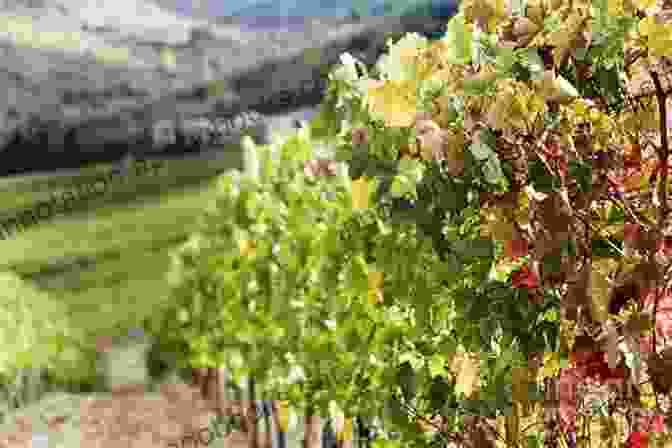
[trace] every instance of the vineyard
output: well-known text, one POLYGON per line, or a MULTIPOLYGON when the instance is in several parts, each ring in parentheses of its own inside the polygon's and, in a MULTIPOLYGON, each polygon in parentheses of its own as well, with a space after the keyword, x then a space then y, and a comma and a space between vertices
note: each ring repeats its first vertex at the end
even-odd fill
MULTIPOLYGON (((669 80, 672 34, 669 5, 649 0, 534 0, 507 3, 502 0, 464 0, 442 39, 430 40, 413 33, 388 44, 387 52, 370 68, 346 53, 330 75, 320 115, 293 136, 261 147, 243 138, 243 169, 222 174, 185 243, 171 253, 166 279, 171 299, 143 320, 144 328, 173 367, 190 373, 204 400, 212 402, 220 417, 232 411, 221 395, 222 367, 226 367, 235 383, 247 380, 250 397, 276 400, 275 408, 288 405, 305 410, 305 448, 316 447, 309 428, 314 417, 342 412, 339 447, 352 443, 353 421, 359 431, 379 434, 359 444, 375 448, 416 447, 672 447, 672 282, 672 234, 669 198, 669 80)), ((26 350, 5 354, 0 372, 10 377, 17 369, 39 364, 60 365, 77 335, 65 318, 40 333, 46 342, 26 340, 26 350), (31 351, 39 343, 45 353, 31 351)), ((242 429, 255 435, 257 428, 243 418, 242 429)), ((249 448, 262 446, 254 435, 249 448)))

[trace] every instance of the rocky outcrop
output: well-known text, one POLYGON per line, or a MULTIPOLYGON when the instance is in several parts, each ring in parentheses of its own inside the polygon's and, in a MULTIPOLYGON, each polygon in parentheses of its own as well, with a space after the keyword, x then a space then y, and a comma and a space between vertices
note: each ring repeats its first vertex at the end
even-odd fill
POLYGON ((319 102, 324 80, 325 68, 336 62, 343 51, 355 51, 371 62, 384 46, 386 34, 436 26, 437 22, 425 18, 373 17, 354 22, 307 18, 302 25, 276 31, 261 31, 242 26, 180 16, 141 0, 117 0, 101 5, 93 0, 3 0, 0 4, 0 89, 7 94, 8 101, 0 103, 0 174, 9 174, 39 167, 76 166, 84 162, 119 159, 133 144, 136 152, 160 150, 161 145, 153 144, 154 127, 170 122, 176 127, 202 117, 228 119, 246 110, 273 113, 319 102))

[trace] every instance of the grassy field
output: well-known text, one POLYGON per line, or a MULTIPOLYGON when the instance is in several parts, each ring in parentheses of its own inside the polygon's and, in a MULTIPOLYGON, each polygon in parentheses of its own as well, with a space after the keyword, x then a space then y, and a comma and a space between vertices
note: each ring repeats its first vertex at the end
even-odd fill
MULTIPOLYGON (((168 299, 169 291, 163 276, 169 265, 169 252, 188 238, 205 206, 212 198, 214 183, 218 174, 239 166, 240 156, 236 148, 226 148, 220 156, 178 160, 166 160, 157 175, 129 176, 124 183, 112 184, 104 195, 76 204, 71 213, 58 215, 27 228, 0 242, 0 270, 12 270, 67 305, 71 316, 94 337, 100 335, 116 336, 127 333, 168 299)), ((65 191, 109 170, 111 166, 98 165, 71 175, 43 176, 27 176, 0 180, 0 202, 3 216, 8 216, 48 198, 52 192, 65 191)))

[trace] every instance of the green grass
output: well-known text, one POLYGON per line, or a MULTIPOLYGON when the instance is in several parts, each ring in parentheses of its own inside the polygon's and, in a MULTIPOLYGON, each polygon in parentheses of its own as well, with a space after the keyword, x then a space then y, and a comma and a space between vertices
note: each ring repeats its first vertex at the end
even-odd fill
MULTIPOLYGON (((193 159, 183 160, 166 160, 159 172, 150 172, 142 176, 131 175, 123 182, 114 182, 104 196, 90 201, 78 201, 77 209, 89 211, 107 203, 111 204, 132 201, 147 196, 153 197, 167 188, 180 188, 201 183, 205 179, 210 178, 227 169, 240 166, 240 155, 233 147, 223 149, 219 159, 206 161, 193 159)), ((50 198, 52 193, 60 195, 65 191, 73 190, 77 185, 91 183, 111 170, 113 164, 101 164, 95 166, 84 168, 76 176, 50 176, 46 175, 17 177, 8 179, 0 179, 0 203, 2 207, 1 215, 7 217, 13 216, 18 212, 50 198)))
MULTIPOLYGON (((232 150, 217 160, 166 160, 158 175, 134 176, 125 183, 114 184, 104 195, 76 204, 72 213, 57 215, 15 234, 9 239, 0 241, 0 270, 13 270, 67 306, 74 323, 90 334, 92 343, 97 335, 119 336, 127 333, 129 328, 140 326, 143 320, 169 301, 171 292, 164 277, 170 262, 170 252, 185 240, 194 229, 204 209, 213 198, 214 186, 218 174, 239 166, 241 156, 232 150)), ((51 192, 71 189, 73 185, 88 181, 109 170, 110 164, 82 169, 75 176, 27 176, 0 180, 0 201, 7 216, 17 209, 24 209, 48 198, 51 192)))

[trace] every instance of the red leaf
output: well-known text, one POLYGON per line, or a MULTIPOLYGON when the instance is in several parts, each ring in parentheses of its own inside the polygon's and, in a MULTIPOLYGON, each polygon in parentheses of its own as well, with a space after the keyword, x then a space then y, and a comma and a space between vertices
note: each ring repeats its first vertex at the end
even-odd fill
POLYGON ((565 432, 571 432, 576 429, 577 403, 577 386, 581 381, 581 377, 579 373, 576 369, 571 369, 561 368, 558 382, 560 405, 559 403, 560 423, 561 429, 565 432))
POLYGON ((627 448, 648 448, 648 434, 642 431, 638 431, 630 434, 626 443, 627 448))
POLYGON ((565 179, 567 175, 568 171, 568 164, 566 159, 563 158, 558 160, 558 168, 561 178, 565 179))
POLYGON ((641 336, 640 339, 640 352, 643 353, 651 353, 654 351, 653 348, 653 338, 650 336, 641 336))
POLYGON ((641 229, 638 224, 626 223, 624 226, 624 240, 630 244, 630 245, 634 245, 639 239, 641 235, 641 229))
POLYGON ((656 329, 659 335, 666 337, 672 337, 672 296, 661 288, 654 289, 652 288, 648 288, 641 291, 642 299, 645 306, 652 306, 655 302, 657 292, 661 295, 658 304, 658 308, 656 318, 656 329))
POLYGON ((563 154, 562 148, 561 148, 559 144, 558 144, 554 142, 547 144, 543 150, 550 158, 555 159, 560 158, 563 154))
POLYGON ((520 270, 516 271, 511 274, 511 280, 513 288, 535 288, 539 286, 539 280, 536 274, 530 270, 528 265, 524 265, 520 270))
POLYGON ((505 256, 515 259, 528 255, 528 244, 527 240, 521 239, 515 239, 511 240, 507 240, 505 244, 505 256))
POLYGON ((664 237, 660 239, 657 243, 657 251, 661 254, 665 256, 671 256, 672 254, 672 236, 664 236, 664 237))
POLYGON ((640 416, 639 427, 643 431, 648 433, 652 432, 657 433, 662 433, 666 432, 665 419, 663 415, 655 415, 653 416, 640 416))

